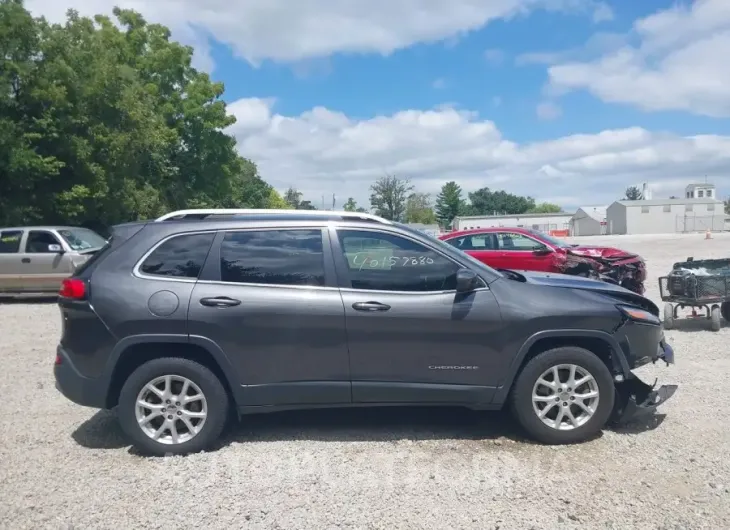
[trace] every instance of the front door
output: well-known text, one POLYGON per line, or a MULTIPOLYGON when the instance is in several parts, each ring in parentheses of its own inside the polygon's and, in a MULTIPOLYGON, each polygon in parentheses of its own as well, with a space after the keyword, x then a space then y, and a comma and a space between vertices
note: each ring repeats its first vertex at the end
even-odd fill
POLYGON ((551 271, 553 257, 551 252, 543 253, 535 252, 548 247, 541 242, 521 233, 505 231, 497 233, 497 238, 500 251, 500 259, 502 268, 518 270, 523 270, 549 272, 551 271))
POLYGON ((192 293, 189 314, 189 332, 193 342, 201 337, 214 341, 233 364, 247 406, 351 403, 351 388, 343 303, 337 286, 327 234, 319 228, 296 229, 288 228, 219 232, 204 269, 192 293))
POLYGON ((35 292, 43 292, 58 291, 63 279, 73 274, 73 265, 70 255, 67 251, 61 251, 64 247, 58 237, 48 230, 30 230, 26 238, 25 251, 22 257, 23 267, 23 281, 26 291, 35 292))
POLYGON ((500 310, 492 293, 486 285, 469 294, 456 294, 456 272, 461 266, 430 246, 404 236, 376 229, 366 230, 333 229, 333 244, 346 314, 354 402, 421 403, 425 402, 444 403, 489 402, 499 375, 494 368, 499 365, 496 335, 502 330, 500 310))

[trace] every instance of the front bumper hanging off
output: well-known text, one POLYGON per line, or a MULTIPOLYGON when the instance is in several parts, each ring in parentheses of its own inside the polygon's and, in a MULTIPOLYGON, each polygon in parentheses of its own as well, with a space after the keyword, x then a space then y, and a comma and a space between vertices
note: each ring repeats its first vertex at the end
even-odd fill
MULTIPOLYGON (((616 403, 613 418, 613 423, 620 424, 654 413, 658 407, 672 397, 677 389, 678 385, 663 385, 658 388, 654 385, 648 385, 632 373, 625 380, 616 383, 616 403)), ((654 361, 663 360, 668 364, 674 364, 674 353, 672 348, 662 339, 659 345, 654 361)))

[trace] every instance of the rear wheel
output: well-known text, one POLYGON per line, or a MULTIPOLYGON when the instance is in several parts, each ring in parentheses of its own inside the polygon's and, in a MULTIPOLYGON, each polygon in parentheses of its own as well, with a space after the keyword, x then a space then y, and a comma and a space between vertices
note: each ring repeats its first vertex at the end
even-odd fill
POLYGON ((119 397, 118 414, 121 427, 142 452, 160 456, 170 454, 174 455, 198 452, 211 446, 219 438, 227 419, 229 398, 219 379, 206 367, 198 363, 183 358, 162 358, 147 362, 135 370, 124 384, 119 397))
POLYGON ((666 303, 664 306, 664 317, 663 321, 664 328, 668 330, 674 328, 674 309, 671 303, 666 303))
POLYGON ((720 306, 714 305, 711 309, 710 319, 711 321, 711 331, 719 331, 721 328, 721 311, 720 306))
POLYGON ((576 347, 562 347, 543 352, 528 362, 517 378, 511 396, 511 408, 517 420, 531 438, 546 444, 567 444, 585 441, 597 435, 607 422, 614 406, 615 390, 610 372, 602 361, 590 351, 576 347))

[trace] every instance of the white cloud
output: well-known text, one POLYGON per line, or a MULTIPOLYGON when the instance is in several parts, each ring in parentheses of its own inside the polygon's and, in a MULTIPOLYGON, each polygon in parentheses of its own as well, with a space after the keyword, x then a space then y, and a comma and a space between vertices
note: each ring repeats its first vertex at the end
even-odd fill
POLYGON ((411 179, 418 189, 435 195, 446 180, 456 180, 467 191, 488 186, 545 200, 557 197, 572 198, 575 203, 567 205, 607 203, 620 197, 627 186, 646 181, 659 185, 670 183, 666 195, 681 193, 682 184, 706 176, 722 190, 730 191, 730 137, 708 136, 683 137, 632 128, 569 136, 550 141, 522 144, 505 139, 494 123, 474 113, 445 106, 431 110, 405 110, 392 115, 361 120, 321 107, 314 108, 298 116, 277 115, 273 100, 243 99, 228 107, 240 119, 229 131, 237 136, 240 152, 257 162, 263 177, 282 191, 289 186, 297 187, 315 203, 321 195, 334 193, 343 200, 351 196, 367 207, 370 184, 386 172, 411 179))
MULTIPOLYGON (((175 37, 189 44, 205 45, 210 37, 230 46, 237 55, 255 64, 265 59, 290 62, 328 56, 337 52, 389 54, 417 43, 445 41, 483 27, 492 20, 526 14, 535 9, 569 12, 589 15, 595 20, 605 20, 608 6, 594 0, 343 0, 252 0, 239 1, 213 0, 65 0, 26 0, 27 7, 35 13, 46 15, 53 20, 62 20, 66 9, 73 8, 83 15, 110 14, 113 6, 136 9, 151 21, 164 23, 172 29, 175 37)), ((203 50, 200 64, 209 64, 210 56, 203 50)))
POLYGON ((690 4, 680 4, 636 21, 631 36, 639 42, 634 46, 626 45, 588 61, 569 61, 549 67, 550 86, 553 91, 587 90, 606 102, 630 104, 649 111, 668 110, 680 110, 713 117, 730 117, 730 70, 727 59, 730 54, 730 0, 698 0, 690 4))
POLYGON ((547 101, 541 103, 537 105, 536 110, 537 116, 542 120, 552 120, 556 119, 562 115, 562 108, 555 103, 551 101, 547 101))
POLYGON ((488 49, 484 51, 484 56, 487 61, 488 62, 493 65, 500 65, 504 60, 505 54, 502 50, 498 49, 488 49))

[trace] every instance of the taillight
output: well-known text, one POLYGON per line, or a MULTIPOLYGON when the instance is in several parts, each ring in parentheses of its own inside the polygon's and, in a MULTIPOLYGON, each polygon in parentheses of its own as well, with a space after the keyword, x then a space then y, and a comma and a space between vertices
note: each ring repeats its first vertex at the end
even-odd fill
POLYGON ((61 287, 59 291, 59 296, 61 297, 78 300, 83 300, 86 296, 86 282, 83 280, 75 278, 68 278, 63 280, 61 287))

